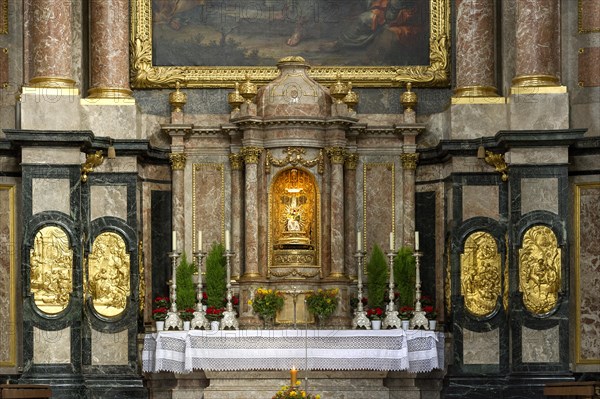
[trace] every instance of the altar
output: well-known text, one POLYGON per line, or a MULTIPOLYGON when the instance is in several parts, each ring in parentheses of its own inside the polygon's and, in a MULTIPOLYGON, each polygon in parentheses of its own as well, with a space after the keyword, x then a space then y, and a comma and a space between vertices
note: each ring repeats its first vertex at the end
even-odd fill
POLYGON ((444 368, 444 334, 436 331, 391 329, 378 331, 368 330, 218 330, 164 331, 145 335, 142 357, 143 370, 152 383, 169 378, 173 381, 184 381, 183 386, 196 385, 194 397, 211 398, 237 398, 241 391, 253 391, 255 396, 243 397, 270 397, 282 385, 289 383, 289 369, 298 369, 298 379, 328 398, 350 398, 351 392, 362 392, 361 397, 382 399, 396 397, 392 392, 413 392, 409 397, 421 398, 423 388, 439 394, 439 386, 444 368), (425 384, 417 381, 427 380, 425 384))

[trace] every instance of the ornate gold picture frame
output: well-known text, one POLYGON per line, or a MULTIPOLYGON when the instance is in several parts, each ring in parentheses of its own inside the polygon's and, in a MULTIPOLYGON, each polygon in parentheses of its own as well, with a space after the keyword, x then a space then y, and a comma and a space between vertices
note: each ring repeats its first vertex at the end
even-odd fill
POLYGON ((0 34, 8 34, 8 0, 0 0, 0 34))
POLYGON ((162 0, 133 0, 131 4, 131 85, 135 89, 175 87, 177 81, 190 88, 227 88, 248 77, 260 85, 277 77, 276 56, 302 55, 312 67, 310 75, 322 84, 330 84, 339 79, 350 81, 356 87, 393 87, 408 82, 421 86, 447 86, 449 81, 450 11, 449 0, 417 0, 407 3, 413 10, 389 9, 383 14, 375 4, 366 7, 364 1, 316 0, 269 0, 254 2, 203 0, 187 0, 183 2, 166 2, 162 0), (209 62, 223 60, 222 65, 202 65, 202 56, 209 62), (299 26, 303 27, 302 38, 306 41, 300 44, 299 26), (379 47, 369 49, 367 53, 361 53, 366 45, 379 47), (411 48, 424 54, 416 58, 411 48), (396 65, 388 65, 387 59, 396 60, 396 65), (250 63, 258 58, 265 63, 250 63), (265 61, 264 53, 269 53, 269 60, 265 61), (350 65, 359 60, 363 65, 350 65), (239 58, 251 64, 237 62, 239 58), (330 46, 330 52, 321 49, 330 46), (230 55, 229 50, 238 56, 230 55))

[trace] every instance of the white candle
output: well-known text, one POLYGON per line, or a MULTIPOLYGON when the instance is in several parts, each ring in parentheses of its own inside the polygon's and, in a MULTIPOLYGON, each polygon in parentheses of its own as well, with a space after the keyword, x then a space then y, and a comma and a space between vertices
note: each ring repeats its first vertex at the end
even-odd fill
POLYGON ((176 235, 176 231, 172 231, 172 252, 176 252, 177 245, 176 241, 177 239, 176 235))
POLYGON ((418 251, 419 249, 419 232, 417 231, 415 231, 415 250, 418 251))
POLYGON ((361 251, 362 249, 362 236, 360 231, 358 232, 357 233, 357 251, 361 251))
POLYGON ((226 230, 225 233, 225 248, 228 252, 230 249, 230 234, 229 230, 226 230))
POLYGON ((390 250, 394 251, 394 236, 393 232, 390 232, 390 250))
POLYGON ((202 251, 202 246, 203 242, 202 237, 202 232, 200 229, 197 234, 197 251, 202 251))

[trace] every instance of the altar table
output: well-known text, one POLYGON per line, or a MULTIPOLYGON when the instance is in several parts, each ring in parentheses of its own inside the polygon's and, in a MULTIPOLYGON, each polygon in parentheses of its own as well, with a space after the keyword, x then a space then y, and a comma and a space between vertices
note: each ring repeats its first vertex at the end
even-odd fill
POLYGON ((142 362, 144 372, 168 371, 178 373, 188 373, 195 369, 211 371, 262 370, 287 370, 294 368, 301 370, 361 370, 427 372, 444 368, 444 334, 432 331, 391 329, 387 330, 230 330, 208 331, 202 330, 180 331, 166 331, 145 335, 142 362))

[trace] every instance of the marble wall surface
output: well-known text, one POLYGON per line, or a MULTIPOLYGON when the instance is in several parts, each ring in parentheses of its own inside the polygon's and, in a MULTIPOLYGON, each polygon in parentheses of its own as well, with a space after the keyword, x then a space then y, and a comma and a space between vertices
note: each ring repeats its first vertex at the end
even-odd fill
POLYGON ((465 329, 463 331, 463 363, 469 365, 484 364, 499 364, 500 360, 500 349, 499 330, 497 329, 486 332, 477 332, 465 329))
POLYGON ((41 329, 33 326, 33 362, 37 364, 71 364, 71 327, 53 331, 41 329))

